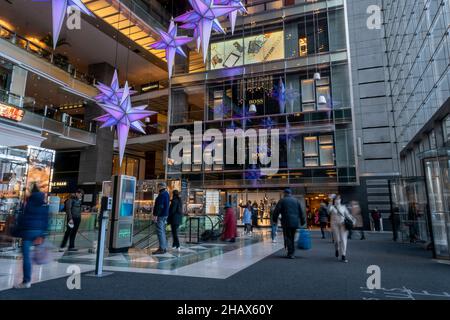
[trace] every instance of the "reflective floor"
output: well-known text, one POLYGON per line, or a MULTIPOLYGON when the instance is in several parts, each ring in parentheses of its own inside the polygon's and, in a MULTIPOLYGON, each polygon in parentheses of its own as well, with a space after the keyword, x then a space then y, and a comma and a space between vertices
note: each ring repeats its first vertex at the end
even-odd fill
MULTIPOLYGON (((140 249, 131 248, 127 253, 120 253, 110 254, 105 251, 104 264, 104 271, 118 271, 161 274, 222 279, 227 278, 283 248, 282 243, 272 243, 269 230, 261 230, 250 236, 240 236, 235 243, 217 241, 198 244, 182 244, 181 250, 169 249, 167 253, 162 255, 155 255, 151 253, 158 248, 140 249)), ((55 261, 45 266, 33 266, 33 283, 64 277, 70 275, 67 271, 69 266, 75 265, 79 266, 82 272, 93 271, 95 267, 96 255, 87 248, 74 252, 53 252, 55 261)), ((2 252, 0 256, 0 290, 9 289, 22 280, 22 258, 20 252, 2 252)))

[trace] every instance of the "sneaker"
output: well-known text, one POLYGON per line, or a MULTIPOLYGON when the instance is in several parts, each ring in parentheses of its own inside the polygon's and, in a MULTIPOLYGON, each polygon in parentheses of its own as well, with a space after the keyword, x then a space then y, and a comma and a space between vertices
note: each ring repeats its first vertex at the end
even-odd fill
POLYGON ((65 248, 61 248, 57 251, 61 252, 65 252, 65 248))
POLYGON ((79 251, 77 250, 79 249, 74 248, 69 248, 68 251, 73 252, 79 251))
POLYGON ((15 285, 14 288, 19 289, 23 289, 30 288, 31 286, 31 282, 22 282, 22 283, 15 285))
POLYGON ((272 239, 272 243, 277 243, 277 240, 275 238, 273 241, 272 239))
POLYGON ((161 254, 165 254, 166 252, 166 250, 160 249, 157 250, 152 253, 152 254, 156 255, 161 254))
POLYGON ((348 259, 347 261, 346 256, 343 255, 342 257, 342 261, 345 263, 348 263, 348 259))
POLYGON ((288 255, 287 258, 290 259, 295 259, 295 256, 293 255, 288 255))

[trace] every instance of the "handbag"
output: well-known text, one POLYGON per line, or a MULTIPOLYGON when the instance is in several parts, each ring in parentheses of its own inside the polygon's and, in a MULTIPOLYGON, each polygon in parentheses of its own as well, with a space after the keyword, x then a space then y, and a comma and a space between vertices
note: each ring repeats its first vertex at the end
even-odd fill
POLYGON ((344 225, 347 230, 352 230, 354 227, 354 221, 347 216, 344 212, 344 214, 337 208, 336 208, 340 214, 344 217, 344 225))
POLYGON ((52 253, 52 245, 48 243, 49 242, 45 240, 40 244, 35 246, 33 253, 33 257, 32 258, 34 263, 38 265, 48 264, 49 263, 53 260, 52 253))

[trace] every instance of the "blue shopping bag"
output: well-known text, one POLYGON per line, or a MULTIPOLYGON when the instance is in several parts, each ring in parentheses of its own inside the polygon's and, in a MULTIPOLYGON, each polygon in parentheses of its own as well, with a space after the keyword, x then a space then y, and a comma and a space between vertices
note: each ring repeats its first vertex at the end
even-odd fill
POLYGON ((299 249, 306 250, 310 250, 312 246, 311 239, 311 235, 309 230, 307 229, 300 229, 297 246, 299 249))

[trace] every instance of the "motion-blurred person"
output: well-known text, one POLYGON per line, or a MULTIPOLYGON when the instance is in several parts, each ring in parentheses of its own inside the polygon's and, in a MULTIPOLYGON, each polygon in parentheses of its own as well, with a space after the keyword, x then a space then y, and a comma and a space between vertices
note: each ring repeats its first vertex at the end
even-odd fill
POLYGON ((390 217, 389 217, 391 221, 393 233, 393 241, 397 241, 398 239, 398 232, 400 228, 400 210, 398 206, 396 206, 391 213, 390 217))
POLYGON ((154 251, 153 254, 163 254, 167 252, 166 226, 169 213, 170 203, 170 196, 167 190, 167 186, 164 182, 158 183, 159 193, 155 201, 153 213, 155 224, 156 222, 157 233, 159 244, 158 250, 154 251))
POLYGON ((289 189, 285 189, 284 194, 284 198, 278 202, 273 216, 278 218, 278 215, 281 214, 281 222, 283 229, 287 251, 287 257, 291 259, 295 259, 294 252, 295 254, 295 245, 294 241, 296 232, 299 227, 303 226, 306 222, 306 216, 302 208, 300 203, 297 199, 292 196, 292 191, 289 189))
POLYGON ((322 237, 322 239, 325 239, 325 231, 329 222, 329 216, 326 203, 325 202, 321 202, 320 204, 319 215, 319 219, 322 237))
MULTIPOLYGON (((364 223, 360 205, 357 201, 351 201, 350 210, 351 210, 351 214, 355 219, 355 224, 353 229, 359 231, 361 236, 359 240, 365 240, 364 227, 364 223)), ((347 238, 351 239, 352 237, 352 230, 349 230, 349 237, 347 238)))
POLYGON ((32 185, 31 194, 27 200, 24 210, 24 213, 19 216, 18 227, 18 235, 22 240, 23 266, 23 282, 15 286, 17 288, 30 288, 32 275, 32 263, 30 253, 31 246, 42 244, 48 230, 49 212, 47 204, 45 202, 45 196, 36 185, 32 185))
POLYGON ((375 231, 380 231, 381 229, 381 216, 379 212, 377 206, 373 211, 372 209, 371 215, 374 225, 375 231))
POLYGON ((252 206, 252 233, 255 226, 257 229, 258 225, 258 222, 259 210, 257 202, 255 201, 252 206))
POLYGON ((70 197, 66 200, 65 207, 67 222, 66 230, 60 247, 60 251, 64 251, 66 244, 69 239, 69 251, 78 251, 75 248, 75 241, 78 229, 81 222, 82 205, 82 201, 84 190, 78 189, 75 194, 70 197))
POLYGON ((270 209, 271 228, 271 233, 272 243, 276 243, 277 242, 276 237, 277 239, 278 221, 278 216, 279 215, 275 216, 276 212, 276 202, 272 202, 270 209))
POLYGON ((179 191, 174 189, 171 203, 169 209, 169 214, 167 222, 171 225, 171 230, 173 239, 173 243, 172 247, 180 251, 180 244, 178 234, 178 229, 182 222, 183 210, 183 205, 180 197, 179 196, 179 191))
POLYGON ((340 255, 343 262, 348 262, 346 255, 347 251, 347 247, 348 231, 345 226, 345 218, 350 219, 354 225, 355 221, 349 212, 346 206, 342 204, 339 194, 333 201, 333 203, 330 207, 330 212, 331 226, 333 233, 335 244, 335 255, 338 259, 340 255))
POLYGON ((245 234, 247 235, 252 234, 252 208, 251 203, 252 202, 248 203, 244 210, 242 222, 244 225, 245 234))
POLYGON ((225 241, 235 242, 235 238, 237 237, 237 222, 234 209, 229 202, 225 206, 224 227, 224 231, 222 236, 222 240, 225 241))

